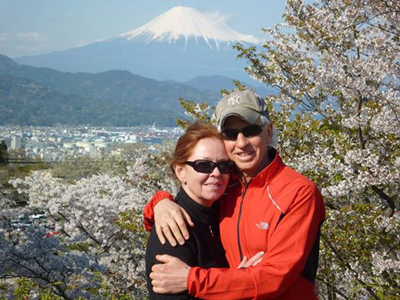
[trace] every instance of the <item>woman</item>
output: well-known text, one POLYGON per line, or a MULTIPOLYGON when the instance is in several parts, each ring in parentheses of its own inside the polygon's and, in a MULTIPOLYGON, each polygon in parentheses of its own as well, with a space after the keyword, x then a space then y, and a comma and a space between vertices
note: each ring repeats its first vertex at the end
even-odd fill
POLYGON ((179 138, 173 155, 172 170, 182 184, 181 188, 176 197, 176 203, 186 210, 197 226, 190 228, 190 239, 183 245, 172 247, 167 243, 161 245, 154 228, 150 234, 146 251, 146 266, 147 284, 149 291, 150 299, 194 299, 189 294, 185 293, 169 295, 163 295, 154 293, 149 275, 154 264, 158 263, 155 257, 159 254, 169 254, 179 258, 190 266, 200 266, 205 268, 216 267, 228 267, 223 248, 219 236, 217 200, 222 196, 228 183, 233 164, 228 158, 224 145, 216 128, 210 124, 199 121, 189 126, 185 134, 179 138))

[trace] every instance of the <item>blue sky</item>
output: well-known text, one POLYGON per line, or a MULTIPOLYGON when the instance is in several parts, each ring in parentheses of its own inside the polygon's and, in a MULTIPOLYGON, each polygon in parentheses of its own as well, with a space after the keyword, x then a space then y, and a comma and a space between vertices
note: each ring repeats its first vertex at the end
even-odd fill
POLYGON ((285 0, 253 0, 249 1, 237 0, 111 0, 0 0, 0 53, 12 57, 40 54, 82 46, 96 41, 113 37, 136 28, 144 24, 173 7, 181 5, 194 8, 203 13, 210 14, 223 21, 231 28, 245 34, 251 34, 263 40, 261 28, 270 27, 282 21, 282 16, 285 6, 285 0))

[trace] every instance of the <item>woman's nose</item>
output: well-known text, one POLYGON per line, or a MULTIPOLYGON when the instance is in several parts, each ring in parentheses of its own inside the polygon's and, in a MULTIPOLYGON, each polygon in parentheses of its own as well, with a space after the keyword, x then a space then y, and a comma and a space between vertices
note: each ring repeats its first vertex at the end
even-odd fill
POLYGON ((215 167, 211 173, 210 175, 216 176, 220 176, 221 174, 221 173, 217 166, 215 166, 215 167))

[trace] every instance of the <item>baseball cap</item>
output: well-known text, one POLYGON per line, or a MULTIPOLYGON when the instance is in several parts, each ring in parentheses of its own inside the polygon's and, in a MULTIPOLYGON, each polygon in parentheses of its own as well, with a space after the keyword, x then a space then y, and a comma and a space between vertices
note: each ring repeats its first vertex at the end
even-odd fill
POLYGON ((236 116, 252 124, 256 122, 260 115, 265 115, 269 120, 269 114, 267 105, 263 99, 253 91, 249 90, 242 91, 235 91, 223 97, 218 103, 216 107, 215 115, 219 128, 222 129, 225 121, 228 117, 232 116, 236 116))

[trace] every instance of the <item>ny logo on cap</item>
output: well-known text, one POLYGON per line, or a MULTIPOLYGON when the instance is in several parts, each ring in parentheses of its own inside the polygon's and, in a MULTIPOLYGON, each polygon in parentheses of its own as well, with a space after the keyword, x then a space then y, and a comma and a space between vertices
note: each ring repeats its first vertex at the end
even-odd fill
POLYGON ((240 104, 240 96, 232 96, 227 99, 228 103, 228 106, 233 106, 237 104, 240 104))

